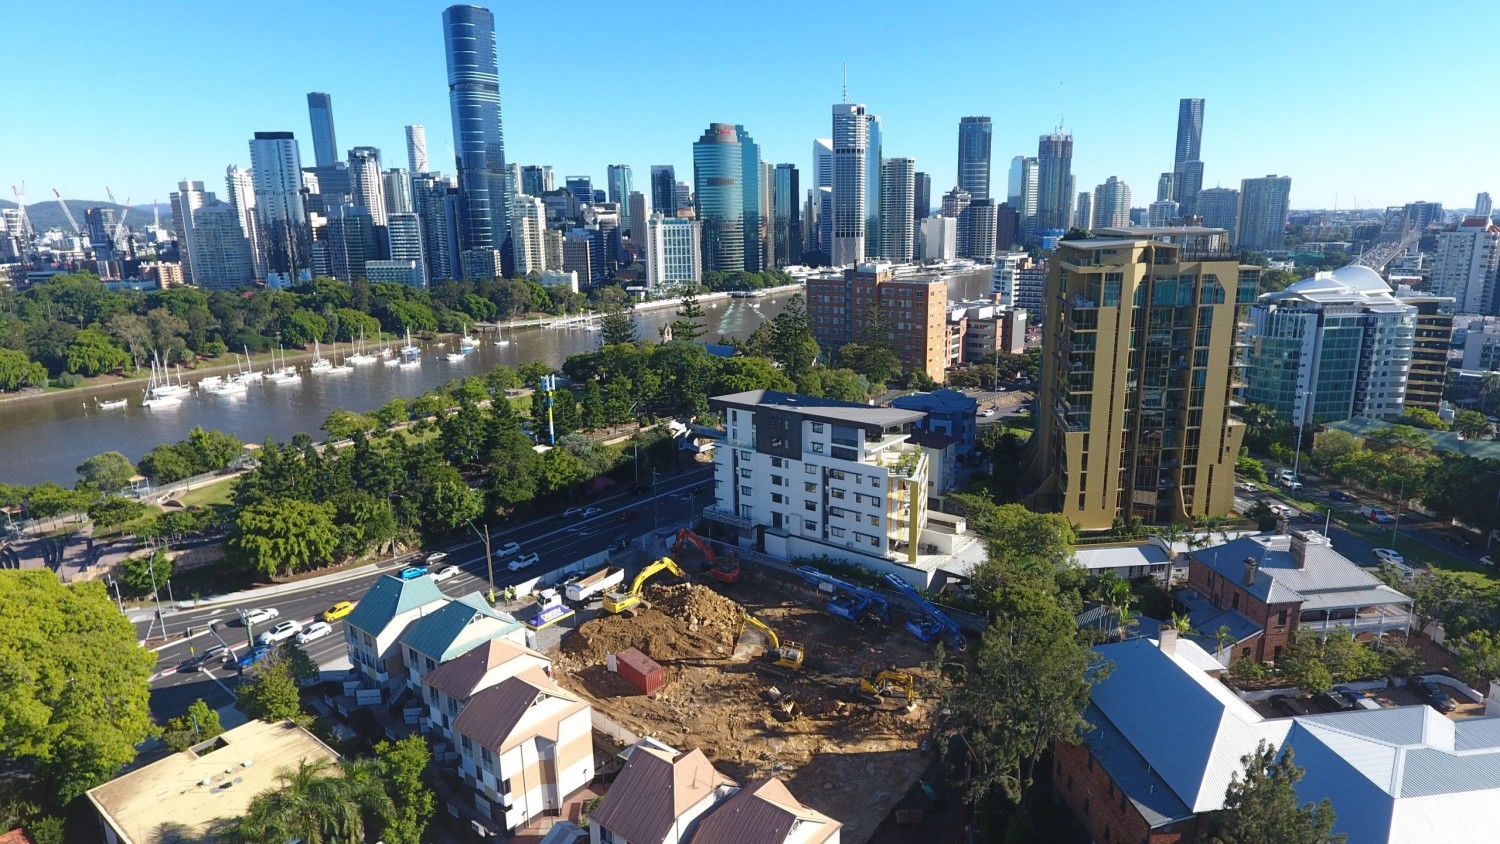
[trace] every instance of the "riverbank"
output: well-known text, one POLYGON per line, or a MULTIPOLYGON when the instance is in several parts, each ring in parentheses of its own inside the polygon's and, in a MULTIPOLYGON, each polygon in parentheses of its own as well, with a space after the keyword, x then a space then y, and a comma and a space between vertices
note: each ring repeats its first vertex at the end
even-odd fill
MULTIPOLYGON (((633 309, 637 311, 652 311, 668 308, 675 309, 680 306, 682 299, 680 297, 637 303, 633 309)), ((753 301, 790 292, 801 290, 805 285, 795 284, 761 289, 754 291, 757 295, 746 301, 753 301)), ((700 304, 733 299, 734 295, 730 292, 703 293, 696 298, 700 304)))

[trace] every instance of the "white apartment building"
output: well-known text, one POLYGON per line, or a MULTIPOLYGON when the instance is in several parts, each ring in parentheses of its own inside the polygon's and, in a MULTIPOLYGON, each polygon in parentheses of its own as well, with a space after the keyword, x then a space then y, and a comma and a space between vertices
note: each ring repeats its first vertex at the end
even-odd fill
POLYGON ((925 413, 763 390, 711 397, 710 407, 721 414, 727 426, 726 440, 715 450, 715 504, 704 511, 704 517, 738 529, 740 544, 782 558, 826 555, 886 571, 894 571, 927 585, 926 576, 914 570, 919 554, 949 552, 962 528, 961 519, 928 512, 930 457, 922 447, 910 441, 913 423, 922 419, 925 413))
POLYGON ((654 295, 673 295, 690 285, 696 285, 702 277, 701 221, 689 218, 667 217, 657 211, 646 225, 646 258, 648 287, 654 295))
POLYGON ((1495 292, 1497 272, 1500 268, 1500 227, 1493 225, 1488 217, 1468 217, 1461 224, 1437 234, 1437 245, 1433 257, 1430 291, 1435 295, 1453 297, 1455 313, 1495 314, 1496 297, 1495 292))
POLYGON ((548 263, 546 256, 546 206, 540 198, 524 194, 517 194, 513 201, 510 221, 514 258, 517 274, 526 275, 534 272, 539 274, 549 269, 558 268, 548 263))
POLYGON ((920 219, 921 258, 925 260, 952 261, 957 258, 957 220, 951 217, 939 216, 931 216, 920 219))

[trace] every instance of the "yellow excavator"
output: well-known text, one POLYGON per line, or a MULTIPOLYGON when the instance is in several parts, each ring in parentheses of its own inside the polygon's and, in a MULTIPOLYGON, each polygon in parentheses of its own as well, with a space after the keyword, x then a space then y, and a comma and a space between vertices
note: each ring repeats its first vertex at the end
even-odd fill
POLYGON ((780 677, 789 677, 797 673, 802 669, 805 653, 803 646, 797 642, 781 640, 772 628, 747 612, 742 619, 741 636, 747 626, 761 633, 767 640, 768 646, 755 666, 756 670, 762 673, 780 677))
POLYGON ((904 709, 909 712, 915 707, 915 680, 912 674, 892 669, 878 670, 871 664, 861 667, 860 676, 854 688, 855 695, 862 700, 873 705, 880 706, 886 702, 886 698, 904 699, 904 709))
POLYGON ((605 593, 602 603, 603 611, 610 614, 618 614, 634 608, 642 602, 642 591, 645 584, 650 578, 663 571, 668 571, 678 578, 685 577, 683 572, 671 558, 663 557, 645 567, 635 579, 628 591, 613 591, 605 593))

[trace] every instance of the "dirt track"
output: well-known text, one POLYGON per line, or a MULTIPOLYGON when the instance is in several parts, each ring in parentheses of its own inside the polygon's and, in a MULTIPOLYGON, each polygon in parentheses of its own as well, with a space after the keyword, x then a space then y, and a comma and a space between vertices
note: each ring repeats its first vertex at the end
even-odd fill
POLYGON ((598 710, 637 734, 653 736, 683 751, 699 746, 721 771, 742 783, 772 774, 781 777, 799 799, 845 824, 843 841, 864 842, 924 769, 928 758, 917 749, 926 732, 927 702, 919 699, 915 713, 903 713, 896 700, 880 709, 856 701, 849 691, 864 664, 913 671, 932 654, 896 623, 886 630, 862 631, 820 611, 813 592, 748 577, 736 584, 652 586, 646 592, 651 607, 630 618, 600 616, 565 636, 557 663, 563 684, 588 697, 598 710), (793 679, 766 677, 754 670, 755 655, 734 656, 741 614, 736 601, 773 628, 783 640, 803 643, 807 659, 801 675, 793 679), (667 683, 656 695, 645 696, 603 666, 606 656, 634 645, 666 669, 667 683), (798 700, 802 713, 783 721, 766 696, 772 686, 798 700))

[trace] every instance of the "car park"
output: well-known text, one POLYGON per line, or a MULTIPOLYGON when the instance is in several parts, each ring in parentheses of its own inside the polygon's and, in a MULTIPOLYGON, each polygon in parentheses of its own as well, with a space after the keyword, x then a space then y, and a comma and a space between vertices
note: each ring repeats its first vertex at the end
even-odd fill
POLYGON ((539 560, 539 555, 534 552, 524 555, 509 563, 508 568, 511 572, 516 572, 536 564, 539 560))
POLYGON ((1404 556, 1394 549, 1386 548, 1374 548, 1373 553, 1378 562, 1383 563, 1392 563, 1398 565, 1405 565, 1405 561, 1404 556))
POLYGON ((1352 502, 1356 500, 1353 495, 1339 489, 1331 489, 1328 493, 1329 498, 1337 501, 1348 502, 1352 502))
POLYGON ((399 574, 401 579, 408 580, 427 575, 429 571, 427 567, 418 565, 403 568, 399 574))
POLYGON ((1457 705, 1444 687, 1431 679, 1424 676, 1412 677, 1409 683, 1415 693, 1435 709, 1443 713, 1450 713, 1456 711, 1457 705))
POLYGON ((460 568, 455 565, 453 566, 447 566, 431 572, 432 579, 436 583, 440 583, 452 578, 460 572, 460 568))
POLYGON ((295 641, 299 644, 305 644, 309 642, 329 636, 333 633, 333 629, 331 625, 326 622, 318 621, 309 625, 295 636, 295 641))
POLYGON ((262 633, 258 638, 259 643, 263 645, 270 645, 293 637, 302 631, 302 625, 293 619, 279 623, 269 630, 262 633))
POLYGON ((271 653, 272 649, 269 645, 258 645, 248 652, 239 657, 236 661, 236 669, 242 672, 264 659, 271 653))
POLYGON ((198 652, 179 664, 178 673, 194 672, 198 671, 206 664, 222 662, 228 656, 228 649, 223 645, 215 645, 198 652))
POLYGON ((521 551, 521 547, 517 542, 511 541, 499 547, 495 552, 497 557, 501 559, 517 554, 521 551))
POLYGON ((424 563, 426 566, 430 567, 434 566, 447 558, 447 552, 435 552, 430 554, 425 558, 424 563))
POLYGON ((254 625, 261 624, 275 619, 279 617, 279 610, 272 608, 255 608, 257 609, 241 610, 241 616, 242 620, 245 625, 254 625))
POLYGON ((324 622, 331 622, 348 615, 354 610, 354 603, 347 601, 340 601, 321 613, 321 617, 324 622))

